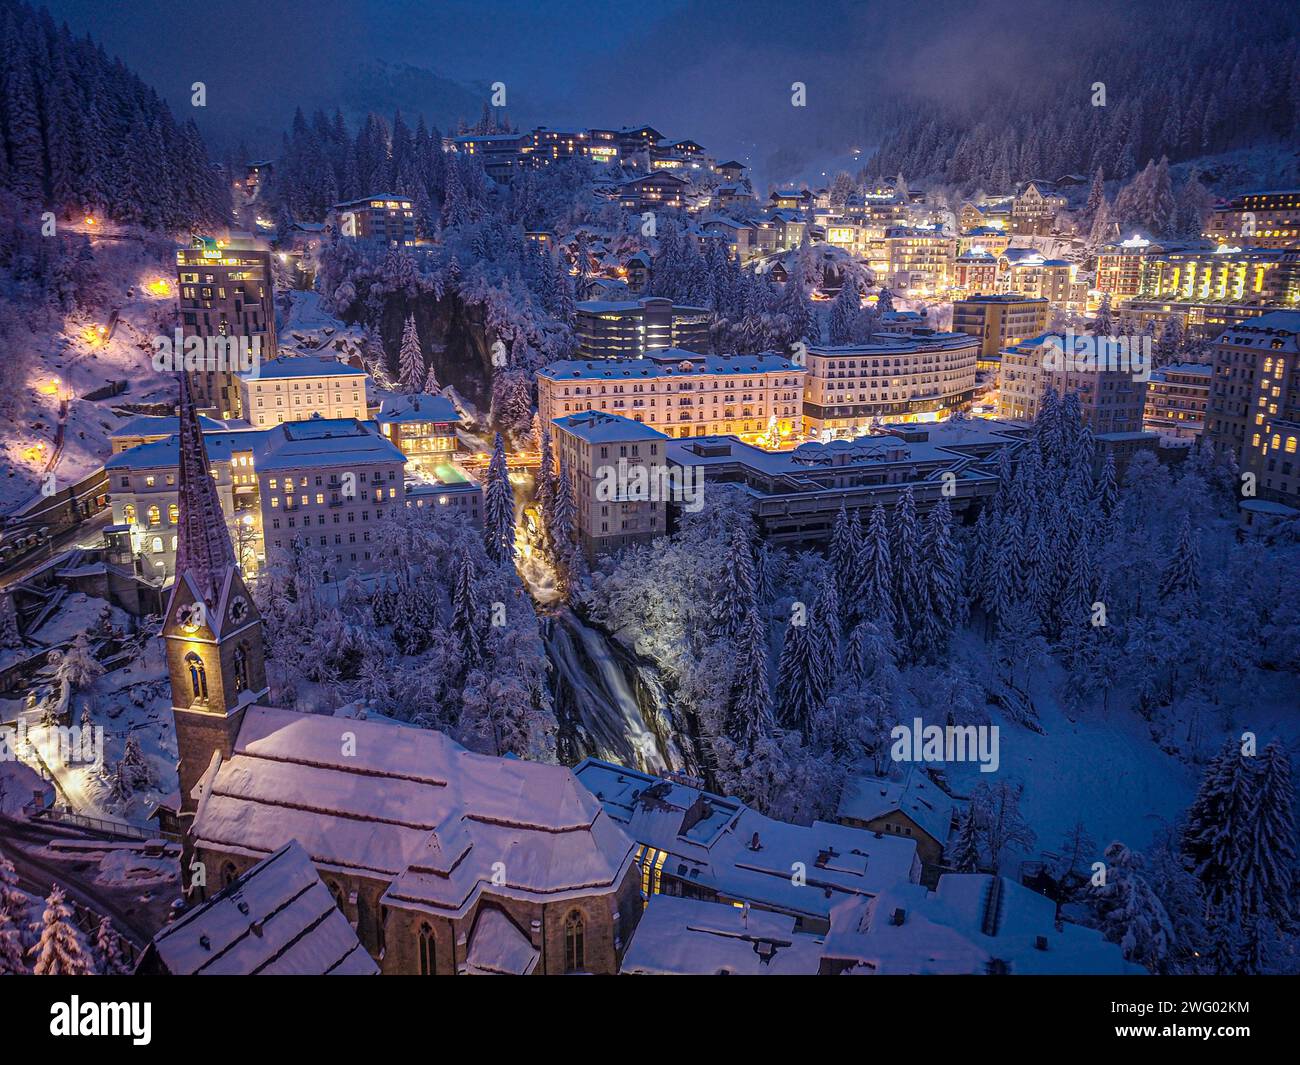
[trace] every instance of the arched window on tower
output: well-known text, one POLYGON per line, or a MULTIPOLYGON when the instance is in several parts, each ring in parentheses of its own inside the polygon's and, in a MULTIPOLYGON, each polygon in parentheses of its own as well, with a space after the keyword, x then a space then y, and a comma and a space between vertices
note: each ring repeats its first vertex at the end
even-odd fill
POLYGON ((435 939, 432 927, 426 922, 421 922, 418 934, 418 959, 420 975, 434 975, 436 966, 435 945, 435 939))
POLYGON ((147 514, 148 524, 151 526, 158 526, 161 522, 161 515, 160 508, 156 505, 151 505, 148 509, 147 514))
POLYGON ((584 924, 582 915, 579 911, 573 910, 566 919, 564 928, 565 948, 565 967, 567 972, 585 970, 584 924))
POLYGON ((234 653, 234 687, 236 694, 249 688, 248 677, 248 651, 247 644, 242 643, 236 646, 234 653))
POLYGON ((132 504, 125 504, 123 510, 124 522, 129 525, 134 525, 136 521, 136 507, 132 504))
POLYGON ((186 655, 185 662, 190 674, 193 698, 197 700, 206 700, 208 696, 208 691, 205 668, 201 658, 194 651, 186 655))

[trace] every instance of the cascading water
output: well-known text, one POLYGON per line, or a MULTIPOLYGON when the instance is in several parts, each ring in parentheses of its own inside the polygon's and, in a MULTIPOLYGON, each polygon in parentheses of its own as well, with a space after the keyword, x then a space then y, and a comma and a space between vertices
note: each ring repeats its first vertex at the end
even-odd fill
POLYGON ((604 634, 582 622, 570 609, 560 609, 547 620, 546 646, 553 665, 556 709, 574 757, 591 756, 653 772, 683 768, 683 759, 672 734, 666 697, 657 677, 648 677, 644 669, 632 665, 637 688, 647 693, 651 706, 645 707, 629 680, 629 668, 604 634), (646 721, 648 708, 661 735, 646 721))

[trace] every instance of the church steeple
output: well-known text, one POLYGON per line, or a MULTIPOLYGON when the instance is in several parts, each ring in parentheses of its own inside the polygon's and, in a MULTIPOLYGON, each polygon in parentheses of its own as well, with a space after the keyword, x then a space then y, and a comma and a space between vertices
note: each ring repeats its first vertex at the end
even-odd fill
POLYGON ((234 553, 208 459, 187 373, 180 373, 179 432, 179 482, 178 499, 180 520, 176 565, 176 575, 187 573, 209 603, 215 599, 226 571, 234 565, 234 553))
POLYGON ((217 756, 231 757, 246 706, 268 696, 261 619, 236 564, 225 517, 213 478, 187 374, 180 376, 180 402, 178 439, 178 497, 179 519, 176 576, 163 625, 178 750, 181 814, 192 813, 198 804, 194 789, 217 756))

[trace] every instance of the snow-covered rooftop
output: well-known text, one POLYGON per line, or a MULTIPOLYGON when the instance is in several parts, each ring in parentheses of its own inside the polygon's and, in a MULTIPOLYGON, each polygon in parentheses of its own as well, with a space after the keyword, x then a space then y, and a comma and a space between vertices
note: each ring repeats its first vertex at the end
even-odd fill
POLYGON ((167 973, 174 975, 376 975, 379 970, 319 877, 304 848, 292 840, 253 867, 211 899, 159 932, 150 949, 167 973))
POLYGON ((192 832, 197 846, 218 851, 266 854, 297 838, 316 865, 389 882, 384 904, 455 913, 463 912, 500 870, 505 882, 491 887, 496 893, 553 899, 617 886, 633 856, 631 841, 566 767, 472 754, 438 731, 299 713, 256 705, 248 709, 233 753, 204 784, 192 832))
POLYGON ((820 961, 821 938, 794 930, 795 918, 769 911, 659 894, 652 897, 641 917, 619 972, 637 975, 816 975, 820 961))
POLYGON ((805 372, 786 357, 774 354, 732 355, 704 355, 679 348, 669 348, 650 351, 645 358, 596 360, 562 360, 551 363, 538 371, 538 375, 552 380, 569 379, 597 379, 620 380, 692 375, 728 375, 773 372, 805 372))
POLYGON ((667 440, 666 435, 640 422, 612 413, 596 411, 585 411, 554 419, 554 423, 574 435, 590 443, 639 440, 667 440))
POLYGON ((640 844, 668 853, 662 872, 699 885, 722 896, 801 917, 825 919, 836 899, 873 895, 891 885, 915 880, 920 873, 914 841, 817 821, 808 827, 780 822, 760 814, 737 799, 719 796, 671 779, 662 779, 590 758, 574 769, 577 779, 599 799, 608 813, 640 844), (806 883, 798 883, 796 862, 806 871, 806 883))
POLYGON ((343 376, 365 376, 365 371, 340 360, 316 356, 294 356, 276 358, 262 363, 254 370, 240 376, 253 380, 305 378, 343 376))
POLYGON ((460 421, 460 416, 451 400, 443 395, 430 395, 426 394, 408 395, 385 394, 381 400, 381 408, 375 420, 381 423, 404 422, 439 422, 454 423, 460 421))
POLYGON ((998 962, 1012 974, 1135 974, 1144 971, 1124 960, 1119 947, 1104 940, 1100 932, 1066 922, 1057 925, 1055 903, 1009 879, 982 874, 949 874, 942 876, 934 893, 917 884, 899 883, 870 900, 848 900, 834 907, 822 954, 830 962, 855 974, 918 975, 984 975, 998 962))
POLYGON ((882 778, 866 772, 849 774, 836 813, 837 818, 868 822, 885 815, 902 812, 942 845, 948 839, 955 802, 936 786, 923 770, 910 766, 900 779, 882 778))

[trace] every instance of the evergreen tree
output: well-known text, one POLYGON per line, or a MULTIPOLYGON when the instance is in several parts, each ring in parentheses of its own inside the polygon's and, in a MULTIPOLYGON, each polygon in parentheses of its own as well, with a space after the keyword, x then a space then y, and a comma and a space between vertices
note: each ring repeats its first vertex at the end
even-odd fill
POLYGON ((28 970, 25 964, 20 933, 15 919, 0 909, 0 976, 26 974, 28 970))
POLYGON ((736 642, 751 623, 751 618, 757 608, 757 583, 751 543, 743 528, 737 525, 730 537, 729 550, 723 560, 723 568, 719 584, 715 610, 716 632, 725 638, 736 642))
POLYGON ((853 599, 857 589, 857 567, 862 549, 859 541, 860 525, 856 516, 850 517, 843 501, 833 524, 829 554, 829 558, 835 578, 840 607, 845 617, 852 613, 854 606, 853 599))
POLYGON ((94 952, 99 962, 99 972, 104 975, 125 975, 131 972, 124 951, 121 938, 113 929, 109 917, 103 916, 97 927, 94 952))
POLYGON ((1259 900, 1262 911, 1283 927, 1289 927, 1293 916, 1292 895, 1296 856, 1296 839, 1294 813, 1295 795, 1291 777, 1290 759, 1283 744, 1275 739, 1265 747, 1260 757, 1258 799, 1256 814, 1253 822, 1251 875, 1255 883, 1249 894, 1259 900))
POLYGON ((957 831, 950 844, 945 856, 949 867, 956 873, 977 873, 981 867, 981 839, 975 807, 971 806, 963 814, 959 814, 957 831))
POLYGON ((399 354, 399 377, 408 395, 415 395, 420 393, 426 377, 424 362, 414 316, 408 315, 404 327, 399 354))
POLYGON ((1255 837, 1253 824, 1258 796, 1255 772, 1250 760, 1243 755, 1238 741, 1230 739, 1210 763, 1188 814, 1181 847, 1191 862, 1208 905, 1217 910, 1229 899, 1245 901, 1245 888, 1251 882, 1255 855, 1251 843, 1255 837))
POLYGON ((31 952, 36 959, 33 969, 34 975, 87 975, 93 973, 93 963, 83 945, 73 922, 71 909, 66 903, 63 889, 56 884, 52 887, 41 922, 40 939, 31 952))
POLYGON ((849 276, 844 282, 831 306, 828 325, 829 343, 833 345, 844 345, 852 342, 855 335, 855 326, 860 310, 860 294, 857 282, 849 276))
POLYGON ((919 607, 925 594, 921 589, 927 584, 920 560, 921 545, 913 491, 910 484, 905 486, 894 509, 892 537, 893 553, 893 570, 892 579, 895 621, 898 635, 904 646, 911 647, 913 634, 920 622, 919 607))
POLYGON ((768 682, 768 661, 767 628, 760 612, 755 607, 738 635, 735 680, 732 693, 731 712, 728 730, 730 738, 749 754, 754 751, 760 739, 767 736, 773 727, 770 692, 768 682))
POLYGON ((1174 933, 1168 914, 1143 875, 1141 857, 1118 842, 1113 842, 1104 853, 1106 868, 1105 884, 1091 888, 1101 920, 1102 930, 1107 939, 1120 945, 1125 958, 1154 972, 1161 967, 1170 952, 1174 933))
POLYGON ((873 507, 866 534, 860 541, 859 558, 856 567, 858 583, 852 606, 856 617, 873 621, 882 632, 892 635, 896 626, 896 614, 894 609, 893 570, 887 521, 883 505, 878 503, 873 507))
POLYGON ((926 569, 930 610, 934 618, 937 646, 928 649, 930 654, 939 655, 945 653, 952 636, 965 620, 964 580, 962 559, 952 535, 951 512, 947 499, 941 497, 931 512, 927 525, 923 553, 928 562, 926 569))
POLYGON ((551 434, 548 426, 542 426, 539 446, 540 460, 535 493, 538 511, 540 516, 543 535, 548 536, 554 520, 555 476, 551 434))
POLYGON ((484 491, 484 535, 488 557, 497 563, 504 563, 513 557, 515 533, 514 496, 509 477, 502 434, 496 433, 492 457, 488 469, 484 491))
POLYGON ((456 571, 452 595, 452 613, 450 629, 461 655, 462 668, 466 671, 478 668, 485 660, 485 639, 482 631, 480 605, 478 601, 477 576, 473 555, 467 549, 462 551, 456 571))
POLYGON ((1161 575, 1158 589, 1160 598, 1165 601, 1175 600, 1175 607, 1188 610, 1200 594, 1200 560, 1199 549, 1195 535, 1192 529, 1189 515, 1185 514, 1180 525, 1179 532, 1172 552, 1161 575))
POLYGON ((786 626, 778 667, 776 696, 778 724, 785 728, 799 731, 805 744, 809 741, 814 719, 821 707, 817 694, 822 684, 816 639, 811 630, 815 622, 810 616, 802 625, 792 621, 786 626))

